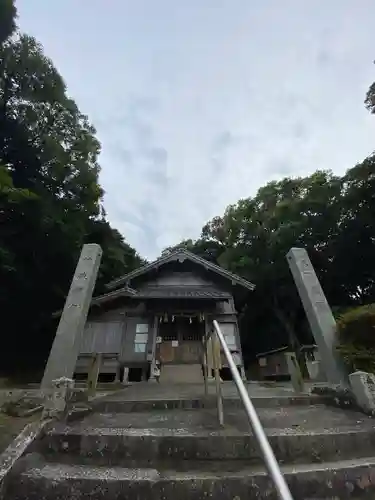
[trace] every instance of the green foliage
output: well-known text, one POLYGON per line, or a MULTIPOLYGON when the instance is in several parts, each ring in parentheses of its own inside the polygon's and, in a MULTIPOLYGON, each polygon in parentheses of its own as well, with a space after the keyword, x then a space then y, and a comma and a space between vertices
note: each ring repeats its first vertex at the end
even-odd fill
POLYGON ((4 43, 12 34, 16 28, 16 17, 17 13, 15 5, 14 0, 0 0, 0 45, 4 43))
POLYGON ((352 371, 357 370, 362 370, 371 372, 375 372, 375 304, 366 305, 354 308, 341 315, 337 322, 337 326, 339 343, 337 348, 352 371))
POLYGON ((49 326, 51 314, 63 305, 82 245, 88 242, 99 242, 104 250, 97 291, 101 291, 104 283, 138 266, 143 261, 117 231, 111 228, 104 215, 102 204, 103 191, 99 183, 99 169, 98 158, 101 146, 95 136, 95 129, 69 96, 63 79, 49 58, 44 55, 43 47, 33 38, 15 30, 15 12, 12 2, 0 0, 0 243, 0 307, 3 328, 0 364, 2 368, 16 367, 24 362, 26 369, 34 362, 39 365, 45 360, 54 332, 49 326))
POLYGON ((370 112, 374 114, 375 112, 375 83, 373 83, 370 87, 366 95, 365 101, 365 105, 366 107, 370 112))
MULTIPOLYGON (((203 257, 202 248, 215 249, 210 255, 213 261, 243 276, 256 284, 256 290, 242 303, 241 326, 242 342, 247 358, 251 359, 255 353, 268 350, 282 344, 288 343, 298 350, 301 343, 312 343, 312 338, 298 294, 286 261, 286 255, 291 247, 304 247, 308 252, 329 302, 337 317, 355 306, 375 302, 375 269, 373 262, 375 251, 375 154, 338 177, 329 171, 319 170, 307 177, 287 178, 271 182, 259 189, 255 196, 240 200, 227 208, 222 216, 216 216, 203 227, 201 237, 196 241, 187 240, 176 246, 183 246, 203 257)), ((368 109, 375 114, 375 83, 368 90, 365 103, 368 109)), ((361 352, 361 357, 371 357, 372 353, 361 352)))
POLYGON ((201 239, 194 242, 187 242, 189 249, 198 253, 203 244, 216 248, 215 258, 216 262, 254 282, 256 290, 244 305, 241 321, 243 344, 250 358, 257 352, 269 350, 277 345, 288 343, 298 350, 301 343, 310 343, 312 339, 295 285, 286 261, 286 255, 291 247, 302 247, 307 249, 331 307, 340 312, 354 306, 375 300, 375 269, 372 262, 375 251, 375 224, 373 215, 375 211, 375 157, 369 157, 340 177, 329 172, 319 171, 305 178, 285 178, 277 182, 272 182, 261 188, 256 195, 228 207, 222 217, 216 217, 203 227, 201 239))

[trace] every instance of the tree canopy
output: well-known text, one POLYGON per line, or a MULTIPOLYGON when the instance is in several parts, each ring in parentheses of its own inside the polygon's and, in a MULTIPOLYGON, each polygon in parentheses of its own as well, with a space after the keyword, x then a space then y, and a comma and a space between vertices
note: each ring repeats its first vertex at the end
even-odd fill
MULTIPOLYGON (((105 283, 141 265, 143 261, 118 231, 110 226, 103 207, 103 191, 99 182, 99 162, 100 146, 94 127, 69 95, 63 78, 38 42, 17 28, 17 15, 14 0, 0 0, 0 309, 2 316, 0 366, 7 371, 22 364, 27 368, 40 367, 47 356, 55 330, 51 326, 51 314, 63 305, 82 245, 89 242, 99 243, 104 250, 96 292, 100 294, 105 283)), ((375 301, 375 173, 375 155, 371 155, 341 176, 321 169, 305 177, 283 179, 266 184, 253 196, 240 200, 203 226, 200 239, 184 241, 164 252, 181 246, 254 282, 257 289, 243 306, 240 322, 245 357, 248 361, 258 352, 289 343, 296 347, 312 339, 285 256, 292 246, 306 247, 333 311, 342 311, 351 306, 368 304, 375 301)), ((375 114, 375 83, 370 86, 365 98, 365 107, 375 114)))
POLYGON ((64 80, 51 61, 44 53, 43 48, 34 38, 20 32, 16 26, 16 11, 13 0, 0 0, 0 243, 0 308, 2 315, 2 347, 0 357, 1 366, 17 362, 40 363, 47 355, 54 332, 48 328, 51 314, 63 304, 82 245, 88 242, 97 242, 103 247, 103 258, 96 290, 101 291, 104 283, 139 266, 142 261, 138 254, 108 222, 102 204, 103 191, 99 183, 99 162, 100 144, 95 135, 95 130, 87 117, 80 112, 74 100, 69 97, 64 80))
MULTIPOLYGON (((202 256, 202 249, 216 249, 210 254, 215 262, 256 283, 256 291, 250 296, 241 316, 241 334, 245 354, 250 359, 255 353, 289 344, 298 349, 302 343, 311 342, 312 338, 298 294, 286 261, 286 255, 291 247, 304 247, 308 252, 334 313, 355 305, 368 304, 375 301, 375 269, 372 263, 375 250, 375 155, 371 155, 361 163, 350 169, 341 177, 329 171, 318 171, 304 178, 287 178, 271 182, 259 189, 256 195, 239 201, 227 208, 222 216, 215 217, 204 226, 200 237, 197 241, 187 240, 182 245, 202 256)), ((373 84, 366 98, 366 106, 372 98, 375 88, 373 84)))

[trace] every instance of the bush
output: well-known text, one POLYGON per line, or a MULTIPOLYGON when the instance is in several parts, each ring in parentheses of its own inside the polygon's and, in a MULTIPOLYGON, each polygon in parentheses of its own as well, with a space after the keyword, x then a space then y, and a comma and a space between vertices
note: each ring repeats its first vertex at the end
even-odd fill
POLYGON ((348 367, 350 371, 361 370, 373 373, 375 372, 375 304, 372 304, 352 309, 341 315, 337 321, 338 337, 339 342, 337 348, 348 367))

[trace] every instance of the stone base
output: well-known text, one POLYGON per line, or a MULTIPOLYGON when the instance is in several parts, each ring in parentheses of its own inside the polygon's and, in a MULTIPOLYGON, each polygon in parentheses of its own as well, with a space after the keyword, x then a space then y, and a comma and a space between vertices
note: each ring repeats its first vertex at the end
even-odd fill
POLYGON ((344 409, 348 409, 359 410, 361 409, 358 405, 355 397, 352 391, 345 386, 335 385, 325 383, 312 387, 311 392, 312 394, 316 394, 320 396, 326 397, 325 404, 336 407, 344 409))
POLYGON ((53 381, 53 388, 45 391, 45 398, 43 415, 43 419, 62 418, 67 415, 69 408, 69 403, 73 401, 74 385, 74 380, 63 377, 53 381))
POLYGON ((357 371, 349 375, 349 379, 353 394, 359 407, 367 413, 375 414, 375 375, 365 372, 361 371, 357 371))

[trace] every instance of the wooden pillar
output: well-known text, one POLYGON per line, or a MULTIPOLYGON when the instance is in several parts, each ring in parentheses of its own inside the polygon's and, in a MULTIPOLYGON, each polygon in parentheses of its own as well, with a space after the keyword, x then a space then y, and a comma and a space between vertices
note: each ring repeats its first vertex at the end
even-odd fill
POLYGON ((88 393, 89 397, 95 395, 97 386, 98 379, 102 362, 102 354, 98 353, 95 353, 90 365, 88 376, 88 393))
POLYGON ((224 424, 223 401, 221 387, 221 381, 219 369, 220 365, 220 343, 215 332, 211 338, 212 342, 212 354, 214 369, 216 389, 217 402, 218 418, 220 426, 223 426, 224 424))
POLYGON ((158 322, 156 314, 154 317, 153 324, 152 333, 153 337, 152 342, 152 357, 150 365, 150 375, 149 382, 156 382, 156 380, 154 374, 154 370, 156 363, 156 340, 158 333, 158 322))
POLYGON ((207 398, 208 394, 208 383, 207 379, 208 375, 207 362, 207 333, 206 330, 204 336, 202 340, 203 358, 203 367, 204 383, 205 395, 207 398))
POLYGON ((128 383, 129 375, 129 367, 124 367, 123 377, 122 378, 122 382, 123 384, 127 384, 128 383))

